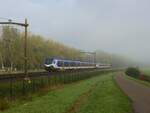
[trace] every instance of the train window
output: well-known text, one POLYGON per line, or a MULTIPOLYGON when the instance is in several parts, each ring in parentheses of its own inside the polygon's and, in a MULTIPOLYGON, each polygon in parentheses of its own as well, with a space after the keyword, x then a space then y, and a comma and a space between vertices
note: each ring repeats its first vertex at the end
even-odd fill
POLYGON ((78 64, 80 63, 76 62, 76 66, 80 65, 78 64))
POLYGON ((72 62, 68 63, 71 65, 69 66, 72 66, 72 62))
POLYGON ((74 62, 69 63, 72 65, 70 66, 74 66, 74 62))
POLYGON ((71 66, 71 62, 69 60, 68 65, 69 66, 71 66))
POLYGON ((69 62, 64 62, 64 66, 66 67, 69 66, 69 62))
POLYGON ((53 60, 53 64, 57 63, 55 62, 57 61, 53 60))
POLYGON ((57 61, 57 65, 60 66, 60 61, 57 61))
POLYGON ((74 62, 74 66, 78 65, 77 64, 77 62, 74 62))
POLYGON ((77 66, 80 66, 80 62, 77 62, 77 66))
POLYGON ((64 66, 67 66, 67 62, 64 62, 64 66))
POLYGON ((72 66, 76 66, 76 63, 74 62, 70 62, 71 67, 72 66))
POLYGON ((57 64, 59 66, 63 66, 63 61, 58 61, 57 64))
POLYGON ((76 66, 76 62, 73 62, 74 66, 76 66))
POLYGON ((53 58, 46 58, 45 60, 45 64, 51 64, 53 62, 53 58))
POLYGON ((80 66, 82 66, 81 62, 80 61, 80 66))
POLYGON ((78 66, 80 66, 80 62, 78 62, 78 66))

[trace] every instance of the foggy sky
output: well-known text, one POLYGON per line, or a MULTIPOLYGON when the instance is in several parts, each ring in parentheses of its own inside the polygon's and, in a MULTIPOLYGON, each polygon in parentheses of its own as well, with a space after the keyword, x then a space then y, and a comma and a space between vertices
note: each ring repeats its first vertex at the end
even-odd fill
MULTIPOLYGON (((11 18, 16 21, 22 21, 24 18, 28 18, 30 26, 30 31, 36 34, 40 34, 46 38, 51 38, 55 40, 77 48, 90 51, 97 50, 102 50, 107 52, 120 54, 141 60, 142 61, 146 61, 150 62, 149 57, 150 59, 150 31, 149 33, 150 27, 150 0, 0 0, 0 17, 11 18)), ((1 22, 5 20, 0 19, 1 22)))

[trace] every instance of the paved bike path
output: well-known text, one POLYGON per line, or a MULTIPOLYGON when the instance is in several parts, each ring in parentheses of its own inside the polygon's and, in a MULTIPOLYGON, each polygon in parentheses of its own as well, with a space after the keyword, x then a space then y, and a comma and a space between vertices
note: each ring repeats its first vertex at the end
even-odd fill
POLYGON ((136 82, 132 80, 130 80, 126 78, 124 78, 126 77, 121 75, 123 74, 118 74, 120 75, 115 76, 115 79, 117 83, 120 87, 129 97, 132 101, 133 107, 135 113, 150 113, 150 87, 146 86, 145 86, 142 84, 136 82))

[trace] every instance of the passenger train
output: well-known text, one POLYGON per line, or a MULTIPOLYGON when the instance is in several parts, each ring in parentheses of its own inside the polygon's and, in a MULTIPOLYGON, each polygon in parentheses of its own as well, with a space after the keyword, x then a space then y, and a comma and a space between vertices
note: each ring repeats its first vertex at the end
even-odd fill
POLYGON ((103 64, 97 63, 99 64, 88 62, 84 62, 72 60, 67 60, 56 58, 46 58, 44 64, 44 66, 45 70, 49 71, 60 70, 67 70, 71 69, 69 70, 76 69, 90 69, 94 68, 92 69, 97 68, 109 68, 112 66, 109 64, 103 64))

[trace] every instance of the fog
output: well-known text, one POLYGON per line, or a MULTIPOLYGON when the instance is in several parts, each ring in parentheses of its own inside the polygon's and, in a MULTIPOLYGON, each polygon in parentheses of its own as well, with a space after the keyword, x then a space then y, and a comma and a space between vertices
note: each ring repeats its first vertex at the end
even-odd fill
MULTIPOLYGON (((150 47, 150 31, 149 33, 150 27, 150 21, 149 23, 150 17, 150 0, 1 0, 0 5, 0 17, 10 18, 16 21, 23 21, 23 19, 27 17, 30 25, 29 29, 32 33, 39 34, 47 38, 51 38, 55 40, 74 47, 80 49, 89 51, 100 50, 106 51, 106 52, 119 54, 130 57, 135 60, 139 60, 141 62, 150 63, 150 51, 149 53, 150 47)), ((6 20, 0 19, 1 22, 6 20)))

